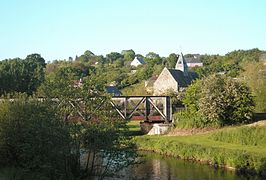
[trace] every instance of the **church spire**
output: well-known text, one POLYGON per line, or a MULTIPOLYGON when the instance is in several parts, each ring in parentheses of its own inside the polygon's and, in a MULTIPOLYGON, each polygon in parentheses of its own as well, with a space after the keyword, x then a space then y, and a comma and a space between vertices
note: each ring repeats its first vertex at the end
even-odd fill
POLYGON ((177 61, 175 68, 177 70, 179 70, 183 72, 185 76, 188 76, 188 67, 184 57, 182 53, 181 53, 178 58, 177 61))

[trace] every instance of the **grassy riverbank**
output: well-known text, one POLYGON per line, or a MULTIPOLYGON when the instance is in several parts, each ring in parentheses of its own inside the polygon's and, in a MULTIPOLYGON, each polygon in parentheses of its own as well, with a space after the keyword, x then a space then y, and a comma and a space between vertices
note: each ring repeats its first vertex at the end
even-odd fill
POLYGON ((228 167, 236 169, 243 172, 255 173, 266 176, 266 126, 241 126, 239 127, 229 127, 203 134, 199 134, 184 136, 166 136, 168 135, 160 136, 136 136, 135 138, 139 149, 144 150, 153 151, 162 154, 192 160, 205 162, 217 166, 228 167))

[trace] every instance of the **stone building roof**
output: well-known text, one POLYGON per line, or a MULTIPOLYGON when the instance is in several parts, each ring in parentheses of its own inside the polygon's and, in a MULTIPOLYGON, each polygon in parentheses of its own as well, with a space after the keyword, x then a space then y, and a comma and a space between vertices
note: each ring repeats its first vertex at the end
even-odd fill
POLYGON ((197 74, 194 72, 188 72, 188 76, 185 76, 183 72, 179 70, 173 69, 168 69, 168 70, 171 74, 175 80, 177 83, 178 81, 179 86, 182 87, 186 87, 190 84, 191 84, 192 81, 197 78, 197 74))
POLYGON ((188 70, 187 62, 182 53, 181 54, 177 59, 177 63, 176 64, 175 69, 169 69, 165 67, 158 77, 153 86, 154 94, 156 95, 161 94, 168 89, 171 89, 176 92, 181 91, 185 88, 190 85, 193 80, 197 78, 197 74, 188 70))
POLYGON ((187 85, 186 77, 185 77, 183 72, 179 70, 173 69, 168 69, 168 70, 172 76, 175 80, 177 83, 178 81, 179 86, 184 87, 188 86, 187 85))

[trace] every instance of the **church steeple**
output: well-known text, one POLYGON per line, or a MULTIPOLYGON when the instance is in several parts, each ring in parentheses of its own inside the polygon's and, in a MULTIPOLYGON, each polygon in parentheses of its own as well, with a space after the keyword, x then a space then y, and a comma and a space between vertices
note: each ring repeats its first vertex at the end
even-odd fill
POLYGON ((178 58, 177 61, 175 68, 177 70, 179 70, 183 72, 185 76, 188 76, 188 67, 184 57, 182 53, 181 53, 178 58))

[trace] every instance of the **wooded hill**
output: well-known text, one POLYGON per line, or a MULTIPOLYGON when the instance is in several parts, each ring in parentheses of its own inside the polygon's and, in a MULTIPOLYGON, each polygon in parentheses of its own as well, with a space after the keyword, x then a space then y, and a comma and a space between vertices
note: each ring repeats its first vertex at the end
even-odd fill
MULTIPOLYGON (((157 53, 151 52, 144 56, 140 54, 135 54, 134 50, 124 50, 120 53, 116 52, 112 52, 105 55, 96 55, 92 52, 88 50, 81 55, 74 58, 71 57, 67 60, 55 60, 51 62, 45 62, 43 58, 38 54, 33 54, 29 55, 24 59, 17 58, 4 60, 0 61, 0 95, 17 92, 24 92, 28 94, 32 94, 36 92, 39 86, 46 80, 65 78, 75 80, 82 79, 92 79, 101 84, 107 85, 112 84, 117 86, 120 90, 125 88, 130 89, 131 95, 135 95, 138 91, 143 91, 144 87, 140 83, 154 76, 159 75, 164 67, 174 68, 178 55, 173 53, 166 57, 160 57, 157 53), (146 64, 135 67, 130 66, 130 62, 137 56, 143 58, 146 64), (135 92, 134 87, 138 87, 135 92)), ((200 58, 203 63, 204 67, 195 67, 190 71, 196 71, 200 78, 216 73, 224 73, 229 76, 240 78, 248 84, 252 91, 256 101, 262 101, 266 102, 266 84, 266 75, 265 56, 266 51, 255 49, 249 50, 239 50, 230 52, 225 55, 200 55, 200 58)), ((264 111, 263 106, 266 107, 265 105, 259 105, 258 111, 264 111)), ((190 53, 184 56, 187 57, 193 56, 190 53)))

